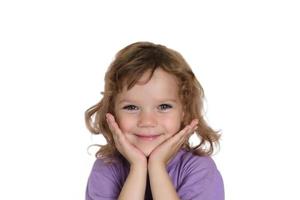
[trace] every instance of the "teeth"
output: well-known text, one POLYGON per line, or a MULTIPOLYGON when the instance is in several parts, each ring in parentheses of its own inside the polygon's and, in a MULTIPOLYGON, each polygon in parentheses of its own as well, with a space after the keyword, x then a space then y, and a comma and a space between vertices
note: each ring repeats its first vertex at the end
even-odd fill
POLYGON ((148 136, 138 135, 141 137, 155 137, 159 135, 152 135, 148 136))
POLYGON ((160 136, 158 135, 146 136, 140 135, 136 135, 139 137, 146 140, 152 140, 157 138, 158 137, 160 136))

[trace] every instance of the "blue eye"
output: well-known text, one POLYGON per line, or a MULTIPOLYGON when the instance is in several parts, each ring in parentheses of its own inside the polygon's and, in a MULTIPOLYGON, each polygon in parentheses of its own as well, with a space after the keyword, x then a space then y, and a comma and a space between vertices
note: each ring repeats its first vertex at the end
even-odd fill
POLYGON ((165 110, 173 108, 172 107, 172 106, 168 104, 162 104, 160 105, 159 106, 160 111, 161 110, 165 110))
POLYGON ((125 106, 121 109, 129 110, 130 111, 139 109, 138 108, 138 107, 134 105, 128 105, 126 106, 125 106))

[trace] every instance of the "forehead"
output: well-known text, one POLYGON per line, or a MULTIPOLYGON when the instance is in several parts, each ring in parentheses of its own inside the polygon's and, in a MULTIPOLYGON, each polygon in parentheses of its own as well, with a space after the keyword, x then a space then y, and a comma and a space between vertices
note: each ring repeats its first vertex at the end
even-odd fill
POLYGON ((154 71, 153 75, 149 81, 150 72, 146 72, 132 88, 128 90, 124 89, 127 87, 124 87, 121 93, 117 95, 117 101, 129 100, 140 101, 154 100, 161 101, 168 99, 172 99, 178 101, 179 101, 178 89, 178 85, 177 78, 173 75, 159 68, 158 69, 154 71))

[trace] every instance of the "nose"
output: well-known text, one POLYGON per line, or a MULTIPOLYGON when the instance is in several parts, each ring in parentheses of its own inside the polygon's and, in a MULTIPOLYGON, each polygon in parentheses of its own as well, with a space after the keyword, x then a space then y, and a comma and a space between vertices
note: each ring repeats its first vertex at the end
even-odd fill
POLYGON ((150 111, 141 111, 139 117, 138 122, 138 126, 141 127, 155 127, 157 124, 157 122, 156 118, 155 113, 154 113, 150 111))

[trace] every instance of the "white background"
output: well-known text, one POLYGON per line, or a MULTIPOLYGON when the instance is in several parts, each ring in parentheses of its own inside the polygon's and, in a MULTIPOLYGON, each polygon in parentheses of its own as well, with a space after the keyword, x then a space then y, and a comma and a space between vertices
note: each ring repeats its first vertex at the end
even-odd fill
POLYGON ((0 2, 0 163, 0 199, 47 199, 78 200, 83 199, 87 180, 95 156, 87 154, 87 146, 95 142, 97 138, 92 137, 85 127, 84 118, 85 110, 99 101, 103 90, 103 77, 107 67, 113 59, 116 52, 130 43, 138 41, 149 41, 163 44, 180 52, 191 66, 205 90, 207 105, 207 116, 209 124, 215 129, 222 129, 221 151, 213 157, 223 176, 227 200, 280 199, 300 199, 299 189, 300 169, 298 152, 299 130, 299 98, 300 37, 300 8, 298 2, 289 0, 275 1, 258 0, 246 1, 156 1, 67 1, 63 0, 41 1, 6 1, 0 2))

